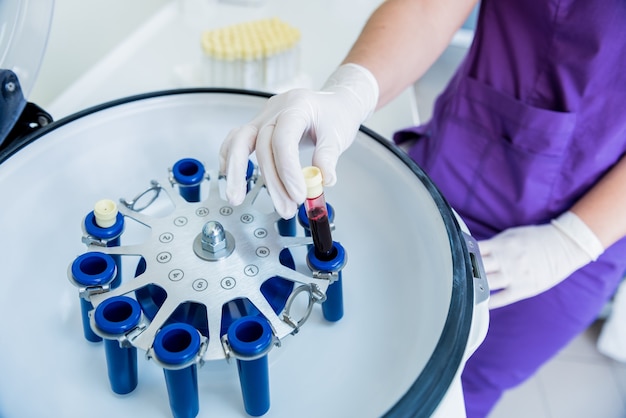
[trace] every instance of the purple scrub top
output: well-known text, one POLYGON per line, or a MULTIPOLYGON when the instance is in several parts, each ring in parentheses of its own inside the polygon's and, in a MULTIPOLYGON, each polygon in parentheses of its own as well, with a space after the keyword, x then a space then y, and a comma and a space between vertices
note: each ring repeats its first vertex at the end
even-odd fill
POLYGON ((474 41, 465 59, 436 103, 432 120, 423 126, 408 128, 393 135, 396 143, 419 137, 408 153, 429 175, 451 204, 465 220, 475 236, 481 240, 512 226, 546 222, 568 209, 612 167, 626 151, 626 0, 577 1, 515 0, 483 0, 474 41))
MULTIPOLYGON (((626 0, 482 0, 474 41, 465 59, 435 104, 433 118, 425 125, 402 130, 393 136, 396 143, 416 138, 408 153, 427 173, 464 220, 476 238, 484 239, 513 226, 544 223, 568 209, 594 185, 626 152, 626 0)), ((626 265, 626 238, 609 247, 598 260, 585 266, 551 289, 537 296, 491 311, 489 330, 484 341, 469 359, 461 375, 468 418, 485 417, 503 392, 525 380, 593 321, 622 279, 626 265)))

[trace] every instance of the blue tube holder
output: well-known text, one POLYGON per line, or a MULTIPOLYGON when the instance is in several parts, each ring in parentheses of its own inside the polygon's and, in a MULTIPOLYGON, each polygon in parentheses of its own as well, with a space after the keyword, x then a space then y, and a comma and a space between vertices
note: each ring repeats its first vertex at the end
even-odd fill
POLYGON ((196 361, 201 345, 200 334, 197 329, 185 323, 172 323, 165 326, 157 333, 153 346, 154 354, 157 361, 163 366, 170 406, 174 418, 192 418, 197 416, 199 412, 199 405, 196 361))
POLYGON ((137 356, 137 349, 129 344, 124 344, 123 341, 126 334, 137 326, 141 318, 141 309, 138 301, 126 296, 116 296, 105 300, 96 307, 94 315, 94 322, 97 329, 104 337, 106 358, 108 375, 111 388, 116 394, 127 394, 133 391, 138 383, 137 356))
POLYGON ((328 321, 333 322, 339 321, 343 317, 344 311, 343 302, 342 279, 342 270, 347 261, 347 255, 342 245, 337 242, 333 241, 333 247, 332 258, 329 260, 322 260, 316 256, 315 248, 310 248, 307 254, 307 264, 311 270, 328 274, 331 278, 334 274, 334 280, 332 280, 326 291, 326 299, 322 304, 322 310, 324 318, 328 321))
POLYGON ((201 162, 192 158, 184 158, 175 163, 172 169, 172 177, 179 186, 179 193, 187 202, 200 202, 200 185, 204 179, 205 175, 205 168, 201 162))
POLYGON ((96 288, 110 286, 116 276, 117 267, 115 261, 112 256, 99 252, 88 252, 77 257, 72 264, 70 270, 70 278, 74 285, 78 287, 84 287, 85 290, 80 293, 80 300, 83 331, 85 338, 91 342, 98 342, 103 339, 93 332, 90 324, 89 313, 93 308, 92 303, 88 300, 89 294, 89 288, 96 288))
POLYGON ((297 230, 296 218, 295 216, 289 219, 279 219, 277 223, 278 231, 281 236, 292 236, 290 237, 296 236, 297 230))
MULTIPOLYGON (((125 223, 123 215, 118 212, 115 223, 111 226, 106 228, 103 228, 97 225, 94 212, 92 211, 86 215, 84 222, 84 227, 87 234, 99 240, 106 242, 107 247, 115 247, 120 245, 120 238, 124 230, 125 223)), ((118 268, 117 271, 117 275, 114 281, 111 285, 112 289, 118 287, 121 283, 121 257, 118 255, 112 255, 118 268)))
POLYGON ((274 341, 273 333, 267 320, 260 316, 245 316, 233 322, 228 329, 227 334, 228 343, 233 355, 237 360, 237 366, 245 411, 252 416, 260 416, 266 413, 270 407, 269 375, 267 354, 273 345, 274 341))

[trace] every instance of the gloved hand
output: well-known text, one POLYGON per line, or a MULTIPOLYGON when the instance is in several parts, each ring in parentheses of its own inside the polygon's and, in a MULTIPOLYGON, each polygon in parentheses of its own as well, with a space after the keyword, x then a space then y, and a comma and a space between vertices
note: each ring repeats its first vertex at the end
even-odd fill
POLYGON ((501 307, 523 299, 529 298, 545 291, 556 285, 578 269, 596 259, 604 252, 604 248, 596 236, 578 216, 571 212, 566 212, 548 224, 535 226, 526 226, 510 228, 487 240, 478 242, 491 291, 497 291, 491 295, 489 305, 490 309, 501 307))
POLYGON ((304 202, 307 193, 299 158, 299 142, 306 134, 316 143, 311 163, 320 168, 326 187, 336 183, 336 165, 340 154, 351 145, 361 125, 375 109, 378 99, 378 85, 373 75, 365 68, 355 64, 344 64, 333 73, 320 91, 297 89, 271 97, 265 107, 251 122, 230 132, 220 148, 220 171, 227 178, 226 195, 231 204, 238 205, 243 201, 246 191, 245 174, 249 155, 255 150, 258 164, 277 212, 284 218, 290 218, 296 213, 298 204, 304 202))

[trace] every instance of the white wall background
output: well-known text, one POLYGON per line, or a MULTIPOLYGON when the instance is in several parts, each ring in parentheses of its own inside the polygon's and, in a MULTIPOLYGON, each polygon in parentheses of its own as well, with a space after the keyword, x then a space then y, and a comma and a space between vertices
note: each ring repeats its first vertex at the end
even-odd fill
POLYGON ((105 1, 83 0, 55 0, 55 6, 48 44, 34 88, 28 100, 46 108, 57 96, 108 52, 125 39, 136 28, 170 0, 109 0, 105 1))

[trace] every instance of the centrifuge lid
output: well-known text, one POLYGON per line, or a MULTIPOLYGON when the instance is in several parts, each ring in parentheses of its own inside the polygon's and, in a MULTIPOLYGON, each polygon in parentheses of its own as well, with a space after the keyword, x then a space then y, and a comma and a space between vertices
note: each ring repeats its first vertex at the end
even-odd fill
MULTIPOLYGON (((2 0, 0 4, 0 69, 3 75, 0 87, 2 93, 0 100, 9 102, 8 98, 15 90, 15 85, 7 86, 13 79, 6 74, 5 70, 12 72, 17 78, 23 98, 17 101, 9 101, 16 104, 9 107, 0 106, 2 119, 9 122, 11 127, 16 121, 24 107, 34 85, 43 57, 49 33, 54 5, 54 0, 2 0)), ((4 140, 7 134, 0 125, 0 145, 4 140)))

